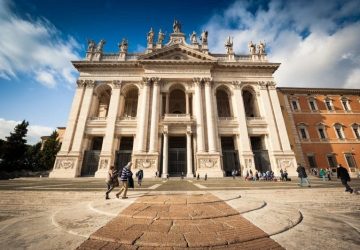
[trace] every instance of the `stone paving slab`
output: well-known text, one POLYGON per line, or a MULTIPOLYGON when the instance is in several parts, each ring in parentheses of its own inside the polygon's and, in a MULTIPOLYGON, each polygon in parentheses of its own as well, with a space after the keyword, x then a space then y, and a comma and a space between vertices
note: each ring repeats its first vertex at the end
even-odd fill
POLYGON ((173 248, 202 248, 206 249, 210 247, 240 247, 240 245, 235 246, 234 244, 243 244, 254 241, 254 246, 264 249, 269 249, 273 248, 282 249, 280 245, 270 239, 268 234, 241 216, 237 211, 215 196, 210 194, 202 194, 190 195, 178 194, 174 195, 143 196, 139 198, 131 205, 125 209, 115 218, 91 235, 89 239, 80 245, 78 249, 102 249, 107 246, 108 242, 113 243, 115 248, 132 247, 146 248, 151 247, 165 249, 168 247, 173 248), (267 239, 263 241, 258 241, 263 238, 267 239))

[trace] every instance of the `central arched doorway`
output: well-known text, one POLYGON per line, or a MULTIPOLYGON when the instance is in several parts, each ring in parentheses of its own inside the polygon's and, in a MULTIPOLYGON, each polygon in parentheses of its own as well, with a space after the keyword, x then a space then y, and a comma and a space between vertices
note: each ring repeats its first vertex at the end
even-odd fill
POLYGON ((186 137, 184 136, 169 136, 169 144, 168 153, 169 157, 168 164, 168 170, 169 176, 181 176, 182 172, 185 176, 187 174, 186 155, 186 137))

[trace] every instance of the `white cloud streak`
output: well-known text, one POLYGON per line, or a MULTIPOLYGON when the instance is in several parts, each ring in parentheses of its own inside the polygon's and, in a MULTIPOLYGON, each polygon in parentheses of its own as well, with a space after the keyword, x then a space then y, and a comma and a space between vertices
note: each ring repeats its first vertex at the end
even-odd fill
POLYGON ((9 80, 17 78, 20 73, 25 73, 33 79, 46 87, 52 88, 61 82, 70 85, 74 85, 77 73, 69 61, 79 59, 79 55, 77 51, 81 46, 71 37, 66 40, 62 39, 58 30, 48 21, 44 19, 30 20, 26 20, 14 14, 11 9, 11 3, 6 0, 0 0, 0 31, 1 35, 0 44, 0 77, 9 80))
POLYGON ((360 35, 360 2, 356 0, 344 1, 327 1, 323 0, 307 1, 283 1, 271 0, 266 8, 259 7, 256 11, 249 11, 253 7, 251 1, 237 1, 221 14, 214 15, 203 28, 209 30, 209 46, 211 50, 224 53, 224 42, 227 36, 234 36, 234 48, 237 53, 248 53, 247 45, 249 41, 257 42, 265 40, 267 44, 268 57, 271 61, 283 63, 275 74, 275 79, 280 86, 336 87, 359 88, 360 84, 360 45, 359 41, 360 35))
MULTIPOLYGON (((32 145, 37 143, 41 141, 41 136, 48 136, 56 129, 48 127, 37 125, 31 125, 31 123, 28 127, 28 131, 26 139, 27 139, 27 144, 31 144, 32 145)), ((10 132, 14 132, 14 127, 22 122, 20 121, 6 120, 2 118, 0 118, 0 139, 6 140, 6 139, 10 134, 10 132)))

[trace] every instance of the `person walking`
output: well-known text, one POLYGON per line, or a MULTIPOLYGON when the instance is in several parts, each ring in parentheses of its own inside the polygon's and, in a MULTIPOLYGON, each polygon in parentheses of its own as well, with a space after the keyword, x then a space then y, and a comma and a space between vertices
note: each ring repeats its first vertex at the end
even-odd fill
POLYGON ((143 171, 141 168, 136 174, 136 176, 138 180, 138 185, 141 186, 143 177, 143 171))
POLYGON ((342 183, 345 187, 345 192, 348 192, 353 193, 353 189, 349 186, 347 182, 350 182, 351 180, 347 169, 345 168, 340 164, 339 163, 337 170, 337 178, 340 178, 342 183))
POLYGON ((206 182, 207 178, 207 173, 205 173, 204 179, 206 182))
POLYGON ((117 179, 117 171, 116 171, 114 166, 110 166, 110 170, 109 168, 108 173, 106 179, 107 188, 106 195, 105 199, 110 199, 109 196, 110 192, 117 186, 119 185, 119 183, 117 179))
POLYGON ((130 168, 132 163, 131 162, 127 162, 129 163, 123 168, 119 178, 120 178, 121 182, 122 182, 122 186, 120 190, 116 195, 116 196, 118 199, 122 192, 124 192, 122 198, 123 199, 127 199, 128 197, 126 196, 128 188, 128 178, 132 176, 132 173, 129 168, 130 168))
POLYGON ((307 176, 305 168, 299 163, 296 171, 298 172, 299 181, 300 181, 299 185, 302 186, 303 182, 307 182, 309 188, 310 187, 311 187, 310 183, 307 176))

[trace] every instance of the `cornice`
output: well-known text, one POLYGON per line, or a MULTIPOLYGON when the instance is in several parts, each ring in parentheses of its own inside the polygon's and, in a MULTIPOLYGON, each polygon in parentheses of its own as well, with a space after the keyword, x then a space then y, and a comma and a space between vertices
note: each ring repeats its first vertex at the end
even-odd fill
POLYGON ((347 94, 360 95, 360 89, 352 89, 332 88, 307 88, 283 87, 276 87, 277 91, 284 93, 291 94, 295 93, 298 94, 334 94, 338 95, 343 94, 347 94))

